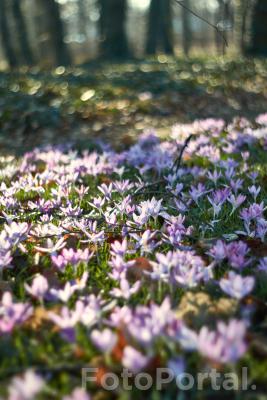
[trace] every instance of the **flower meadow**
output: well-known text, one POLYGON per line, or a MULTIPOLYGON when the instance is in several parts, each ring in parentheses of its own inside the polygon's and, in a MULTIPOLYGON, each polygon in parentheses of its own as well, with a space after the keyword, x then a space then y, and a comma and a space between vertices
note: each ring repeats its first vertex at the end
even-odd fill
MULTIPOLYGON (((105 398, 144 398, 144 393, 123 391, 123 386, 108 392, 101 387, 101 376, 109 371, 118 374, 126 367, 133 375, 143 372, 153 375, 158 367, 168 367, 176 374, 187 371, 193 374, 215 367, 221 371, 238 371, 243 366, 248 367, 251 381, 261 390, 266 370, 267 252, 266 188, 267 180, 267 114, 262 114, 253 122, 238 117, 228 124, 222 120, 209 119, 172 127, 168 139, 160 139, 155 131, 145 131, 133 145, 125 150, 115 151, 107 144, 99 142, 82 151, 75 150, 75 145, 37 148, 18 159, 11 156, 1 156, 0 206, 1 214, 0 251, 1 294, 0 309, 1 395, 4 400, 49 399, 82 400, 105 398), (81 369, 89 366, 97 368, 95 382, 89 383, 87 389, 81 388, 81 369)), ((158 398, 176 398, 177 388, 167 384, 162 393, 156 393, 152 387, 145 397, 158 398)), ((208 398, 202 393, 194 398, 208 398)))

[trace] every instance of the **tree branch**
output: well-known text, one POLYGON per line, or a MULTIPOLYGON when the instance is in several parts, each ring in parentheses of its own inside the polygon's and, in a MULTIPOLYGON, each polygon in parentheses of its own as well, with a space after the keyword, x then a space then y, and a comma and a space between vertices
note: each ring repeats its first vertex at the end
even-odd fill
POLYGON ((222 32, 217 26, 213 24, 209 21, 203 17, 199 15, 191 9, 185 5, 183 4, 183 0, 174 0, 175 4, 176 3, 186 10, 194 16, 201 20, 214 29, 223 40, 225 44, 225 46, 228 46, 228 43, 226 38, 222 32))

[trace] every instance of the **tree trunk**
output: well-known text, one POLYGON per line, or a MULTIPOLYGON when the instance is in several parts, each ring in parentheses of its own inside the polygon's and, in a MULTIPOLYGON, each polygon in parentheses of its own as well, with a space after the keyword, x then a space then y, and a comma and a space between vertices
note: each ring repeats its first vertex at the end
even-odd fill
MULTIPOLYGON (((216 15, 215 24, 218 28, 220 31, 223 36, 224 34, 223 28, 224 18, 224 7, 225 5, 224 0, 217 0, 218 5, 218 9, 216 15)), ((224 46, 225 44, 222 36, 216 31, 214 32, 215 36, 215 42, 218 54, 223 54, 224 52, 224 46)))
POLYGON ((127 0, 99 0, 100 8, 100 12, 99 29, 101 37, 100 46, 100 53, 101 57, 109 59, 116 58, 123 59, 128 58, 130 54, 127 40, 126 27, 125 27, 127 8, 127 0))
POLYGON ((249 7, 249 0, 243 0, 245 1, 241 1, 244 3, 242 8, 241 21, 240 41, 240 46, 242 54, 245 54, 247 45, 246 46, 247 32, 247 23, 249 7))
POLYGON ((87 37, 87 23, 88 23, 86 10, 85 1, 83 0, 78 0, 78 5, 77 3, 78 9, 78 25, 79 23, 78 30, 79 34, 82 36, 83 36, 84 41, 87 37))
POLYGON ((14 67, 18 66, 18 60, 13 47, 11 40, 11 35, 8 23, 7 3, 6 0, 0 0, 0 33, 2 41, 2 44, 5 56, 10 68, 14 68, 14 67))
POLYGON ((21 7, 21 0, 12 0, 12 6, 13 14, 16 26, 17 35, 21 53, 24 63, 29 66, 34 64, 34 60, 32 51, 30 47, 26 26, 23 14, 21 7))
POLYGON ((151 0, 149 11, 148 20, 148 27, 146 48, 146 52, 148 55, 152 55, 156 54, 157 50, 161 50, 168 54, 173 54, 173 40, 172 17, 171 0, 151 0))
POLYGON ((259 56, 267 56, 267 0, 257 0, 254 7, 253 12, 252 20, 251 35, 251 54, 259 56))
POLYGON ((56 65, 62 65, 67 66, 71 64, 71 59, 69 51, 64 41, 64 29, 63 22, 60 15, 60 7, 59 3, 55 0, 41 0, 42 6, 45 12, 46 18, 46 23, 48 34, 49 32, 51 46, 53 50, 56 65))
POLYGON ((242 54, 245 54, 247 45, 247 23, 249 10, 249 6, 250 0, 236 0, 235 19, 235 29, 236 43, 242 54))
MULTIPOLYGON (((190 51, 192 38, 191 24, 191 20, 189 11, 182 7, 182 18, 183 38, 183 50, 185 55, 188 56, 190 51)), ((190 0, 184 0, 184 4, 186 7, 190 9, 190 0)))

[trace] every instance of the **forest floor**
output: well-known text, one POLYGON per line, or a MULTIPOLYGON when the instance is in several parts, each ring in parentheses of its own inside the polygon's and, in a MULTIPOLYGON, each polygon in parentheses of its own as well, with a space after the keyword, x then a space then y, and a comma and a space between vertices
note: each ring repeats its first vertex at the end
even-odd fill
POLYGON ((267 100, 267 63, 263 61, 194 59, 156 63, 151 61, 118 65, 94 65, 67 70, 61 67, 50 73, 34 70, 0 75, 0 398, 11 400, 129 400, 133 399, 164 400, 189 398, 196 400, 266 400, 267 342, 267 100), (202 389, 195 385, 188 391, 183 390, 182 374, 189 373, 195 379, 213 371, 219 374, 219 387, 207 376, 202 389), (157 369, 169 367, 174 379, 158 390, 157 369), (152 380, 152 386, 143 392, 135 382, 139 372, 146 372, 152 380), (94 382, 87 382, 88 393, 82 388, 82 368, 94 368, 94 382), (106 373, 114 373, 118 383, 111 391, 104 388, 106 373), (120 377, 124 368, 130 373, 131 392, 120 377), (248 381, 237 381, 243 373, 242 368, 247 368, 248 381))
POLYGON ((263 61, 221 58, 201 59, 167 59, 163 57, 160 62, 143 61, 120 64, 93 64, 68 70, 60 67, 51 72, 43 72, 36 69, 14 73, 0 73, 0 152, 6 151, 20 153, 43 144, 69 141, 85 143, 92 138, 108 139, 115 145, 130 145, 144 129, 155 128, 160 136, 165 136, 171 126, 177 123, 188 122, 209 117, 222 118, 229 122, 234 116, 242 116, 251 119, 267 110, 267 63, 263 61))

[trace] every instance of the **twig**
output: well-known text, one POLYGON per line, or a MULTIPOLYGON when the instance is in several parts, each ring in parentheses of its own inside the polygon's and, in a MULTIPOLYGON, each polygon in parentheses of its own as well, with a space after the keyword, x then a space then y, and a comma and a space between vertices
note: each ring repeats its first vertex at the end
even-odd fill
POLYGON ((228 43, 226 38, 222 32, 217 26, 213 24, 209 21, 203 17, 199 15, 191 9, 185 5, 183 4, 183 0, 175 0, 173 1, 182 7, 190 13, 196 17, 204 22, 211 27, 216 30, 216 31, 222 38, 224 42, 226 47, 228 47, 228 43))
POLYGON ((171 169, 171 172, 177 172, 181 165, 181 161, 182 161, 183 154, 190 141, 193 137, 195 135, 191 134, 186 140, 179 154, 179 155, 176 160, 175 160, 171 169))
POLYGON ((132 194, 132 196, 136 196, 142 194, 144 190, 146 190, 148 188, 165 183, 165 180, 164 179, 160 179, 160 180, 153 182, 149 184, 145 185, 138 189, 137 190, 137 191, 132 194))

